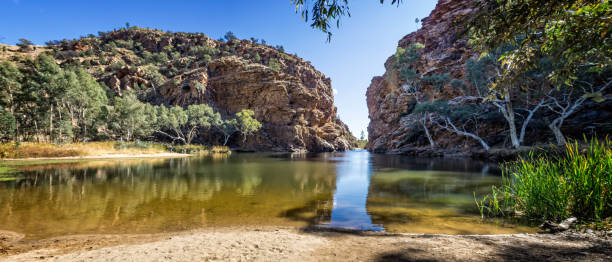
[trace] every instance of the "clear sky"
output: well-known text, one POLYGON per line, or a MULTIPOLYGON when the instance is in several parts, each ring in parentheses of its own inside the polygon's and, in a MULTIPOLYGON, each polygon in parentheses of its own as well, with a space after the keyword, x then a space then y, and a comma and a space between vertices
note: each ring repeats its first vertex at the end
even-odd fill
POLYGON ((332 87, 336 90, 335 101, 340 117, 357 137, 362 130, 367 131, 368 117, 365 94, 372 77, 383 74, 385 60, 394 53, 399 39, 409 33, 416 30, 415 18, 425 18, 435 6, 437 0, 406 0, 398 7, 389 3, 381 5, 378 0, 351 0, 351 17, 343 20, 340 28, 335 30, 331 43, 326 43, 326 35, 309 27, 295 11, 289 0, 217 0, 167 1, 107 0, 103 1, 77 0, 0 0, 0 42, 14 45, 18 38, 26 38, 39 45, 50 40, 68 39, 122 27, 127 21, 132 25, 174 31, 201 32, 216 40, 228 31, 232 31, 240 38, 256 37, 265 39, 269 45, 283 45, 288 53, 294 53, 311 62, 319 70, 332 79, 332 87))

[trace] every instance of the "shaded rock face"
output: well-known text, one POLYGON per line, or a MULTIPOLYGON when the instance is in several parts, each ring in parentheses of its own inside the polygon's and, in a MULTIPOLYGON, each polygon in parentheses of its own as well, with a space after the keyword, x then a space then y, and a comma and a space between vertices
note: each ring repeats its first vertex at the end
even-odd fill
MULTIPOLYGON (((465 29, 460 22, 467 16, 472 13, 475 0, 440 0, 430 15, 422 20, 422 26, 419 30, 404 37, 398 42, 398 47, 407 48, 412 44, 419 43, 425 46, 422 50, 422 59, 417 66, 416 71, 424 75, 439 74, 449 74, 451 78, 464 79, 463 66, 468 59, 473 58, 474 54, 468 46, 468 41, 462 36, 465 29)), ((386 73, 382 76, 374 77, 366 93, 370 122, 368 127, 369 139, 368 149, 377 152, 399 152, 408 150, 426 143, 426 137, 413 138, 417 119, 408 113, 413 109, 416 104, 414 97, 406 93, 400 84, 397 70, 393 69, 395 56, 391 56, 385 63, 386 73)), ((437 89, 425 87, 423 91, 430 97, 444 98, 449 99, 461 95, 460 90, 449 88, 437 89)), ((459 144, 464 138, 454 136, 444 138, 439 144, 459 144)))
MULTIPOLYGON (((501 160, 512 156, 513 152, 485 152, 476 140, 443 130, 434 125, 430 125, 430 131, 436 143, 436 149, 430 149, 428 140, 419 124, 419 118, 411 113, 417 104, 414 96, 406 92, 401 84, 395 64, 395 57, 391 56, 385 63, 386 73, 382 76, 374 77, 366 93, 370 122, 368 127, 369 141, 367 147, 370 151, 384 153, 396 153, 425 156, 465 156, 483 158, 499 157, 501 160)), ((406 48, 415 43, 423 44, 424 48, 420 50, 421 58, 414 66, 417 73, 427 76, 448 74, 451 79, 458 79, 466 81, 465 64, 469 59, 477 59, 479 54, 468 45, 465 23, 477 10, 473 8, 478 0, 439 0, 435 8, 427 18, 422 19, 422 28, 403 37, 398 43, 398 47, 406 48)), ((584 133, 588 136, 609 134, 612 109, 611 93, 603 94, 608 98, 605 102, 597 103, 589 100, 565 121, 563 131, 566 136, 576 139, 582 139, 584 133)), ((507 135, 507 124, 497 109, 491 107, 486 109, 488 113, 497 113, 500 117, 494 117, 478 125, 478 135, 485 139, 490 146, 500 148, 510 148, 511 144, 507 135)), ((448 82, 443 88, 436 88, 424 84, 420 101, 444 100, 458 104, 481 102, 470 99, 469 89, 452 88, 448 82)), ((524 144, 531 145, 538 143, 555 142, 544 119, 554 117, 548 112, 540 111, 541 117, 529 123, 524 144)), ((515 105, 521 104, 520 98, 512 98, 515 105)))

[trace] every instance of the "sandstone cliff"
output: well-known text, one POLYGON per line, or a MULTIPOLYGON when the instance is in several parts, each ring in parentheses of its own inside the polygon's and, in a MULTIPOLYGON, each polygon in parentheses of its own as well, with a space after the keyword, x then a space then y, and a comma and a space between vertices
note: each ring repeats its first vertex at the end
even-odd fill
MULTIPOLYGON (((385 64, 387 71, 383 76, 374 77, 366 93, 370 122, 368 127, 369 137, 368 148, 373 151, 380 152, 407 151, 426 144, 426 139, 419 134, 415 134, 414 129, 415 118, 409 114, 416 104, 415 98, 407 94, 399 84, 398 73, 393 67, 394 58, 392 55, 385 64)), ((419 30, 404 37, 400 40, 398 46, 404 48, 415 43, 420 43, 424 45, 422 60, 418 65, 418 71, 425 75, 447 73, 454 78, 463 79, 463 66, 466 60, 473 57, 466 39, 462 36, 464 28, 460 23, 465 16, 471 14, 474 0, 440 0, 435 8, 427 18, 422 19, 422 26, 419 30)), ((426 87, 425 92, 434 93, 438 97, 452 97, 458 95, 457 91, 450 88, 443 88, 438 91, 426 87)), ((450 145, 458 142, 455 138, 450 141, 443 142, 442 145, 450 145)))
MULTIPOLYGON (((366 93, 370 122, 368 127, 369 137, 368 149, 375 152, 386 153, 398 153, 427 156, 490 156, 490 152, 484 152, 477 142, 473 139, 443 130, 434 125, 430 126, 437 148, 430 148, 427 138, 418 123, 418 118, 412 112, 417 103, 413 94, 408 94, 402 85, 398 75, 395 56, 391 56, 385 63, 386 73, 382 76, 374 77, 366 93)), ((422 19, 422 27, 415 32, 407 35, 399 41, 398 47, 406 48, 415 43, 423 44, 424 48, 420 50, 421 58, 415 65, 416 72, 425 76, 449 74, 450 79, 466 80, 465 63, 470 59, 478 59, 478 54, 471 48, 467 39, 466 22, 475 11, 474 4, 478 0, 439 0, 435 8, 427 18, 422 19)), ((563 132, 570 137, 582 140, 583 134, 591 135, 595 134, 604 135, 610 132, 610 125, 612 102, 608 98, 606 102, 596 104, 590 101, 568 119, 563 132)), ((478 126, 479 135, 493 147, 502 148, 510 148, 507 133, 507 124, 500 115, 491 117, 478 126)), ((465 89, 452 88, 448 82, 440 89, 425 85, 420 96, 421 101, 439 99, 450 101, 468 97, 465 89)), ((539 119, 530 123, 525 145, 540 143, 554 142, 545 122, 541 114, 539 119)), ((505 157, 506 152, 496 151, 497 157, 505 157)), ((492 109, 489 114, 499 113, 492 109)))
MULTIPOLYGON (((251 136, 246 143, 237 138, 231 141, 232 146, 247 150, 278 151, 343 151, 356 147, 356 141, 344 123, 338 119, 331 86, 331 80, 313 67, 310 63, 294 55, 287 54, 276 48, 250 41, 234 39, 227 41, 212 40, 203 34, 173 33, 134 27, 82 38, 77 40, 57 42, 51 44, 55 57, 62 63, 77 63, 86 67, 91 74, 119 94, 128 90, 137 93, 140 99, 149 103, 184 106, 203 103, 210 105, 224 117, 228 117, 243 109, 252 109, 255 113, 255 118, 263 124, 263 129, 251 136)), ((202 140, 215 140, 210 134, 202 134, 202 140)))

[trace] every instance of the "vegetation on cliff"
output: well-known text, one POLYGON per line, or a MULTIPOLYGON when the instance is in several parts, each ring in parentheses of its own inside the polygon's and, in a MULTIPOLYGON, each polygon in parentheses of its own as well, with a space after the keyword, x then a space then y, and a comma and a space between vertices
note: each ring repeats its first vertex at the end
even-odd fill
POLYGON ((455 1, 441 0, 429 17, 423 19, 423 28, 401 39, 396 54, 387 61, 387 72, 383 77, 374 79, 367 93, 370 116, 370 149, 376 151, 422 152, 425 145, 432 154, 443 152, 466 152, 473 155, 481 148, 489 152, 520 151, 527 147, 552 143, 563 146, 569 137, 575 139, 586 135, 603 137, 610 132, 610 93, 612 82, 612 68, 610 64, 610 28, 606 26, 610 11, 609 1, 539 1, 533 0, 511 1, 455 1), (460 136, 448 136, 449 132, 460 136), (458 147, 472 148, 466 151, 458 147))
MULTIPOLYGON (((280 45, 275 48, 263 45, 265 40, 240 40, 230 32, 220 41, 213 40, 200 33, 174 33, 128 26, 111 32, 99 32, 98 36, 91 35, 72 40, 49 41, 46 47, 33 46, 31 42, 24 42, 19 49, 5 46, 0 64, 0 75, 2 99, 0 103, 1 140, 52 142, 86 141, 111 139, 124 141, 147 140, 211 144, 228 144, 243 147, 269 149, 277 142, 283 148, 290 148, 293 141, 281 138, 276 141, 262 141, 262 137, 268 139, 271 132, 282 132, 270 118, 279 115, 257 105, 263 101, 253 101, 278 92, 265 85, 276 85, 280 88, 289 83, 327 85, 320 99, 331 100, 331 88, 328 83, 309 79, 319 76, 310 72, 311 68, 300 68, 304 62, 296 56, 284 53, 284 48, 280 45), (225 75, 248 78, 241 80, 242 90, 234 90, 226 85, 236 82, 225 75), (254 90, 252 81, 261 81, 261 90, 254 90), (241 133, 241 139, 231 139, 235 133, 241 133), (257 93, 257 97, 246 94, 244 90, 257 93), (271 79, 252 79, 264 76, 271 79), (242 94, 228 93, 238 91, 242 94)), ((313 109, 311 116, 283 116, 282 120, 299 119, 315 131, 308 134, 317 138, 300 145, 316 152, 320 146, 325 150, 346 149, 351 147, 349 130, 336 118, 333 102, 312 103, 320 108, 313 109), (332 122, 333 128, 325 127, 323 132, 315 130, 326 122, 332 122), (330 110, 329 115, 316 110, 330 110), (322 119, 307 119, 317 117, 322 119)), ((291 94, 298 91, 291 90, 289 97, 317 99, 311 95, 291 94)), ((304 114, 304 110, 285 110, 290 114, 304 114)), ((308 103, 287 101, 289 106, 308 103)), ((278 108, 283 106, 267 103, 271 107, 278 108)), ((281 102, 288 99, 276 99, 281 102)))
MULTIPOLYGON (((173 142, 177 140, 190 145, 200 130, 211 132, 214 128, 229 124, 246 135, 258 130, 262 126, 248 114, 248 110, 238 113, 236 118, 224 119, 206 104, 191 105, 185 110, 179 106, 172 107, 168 110, 164 105, 156 106, 141 102, 133 92, 125 92, 120 96, 115 94, 100 84, 80 66, 74 65, 62 68, 48 55, 40 54, 35 61, 24 61, 31 66, 20 69, 7 60, 0 65, 0 78, 4 84, 2 90, 4 98, 1 102, 4 109, 0 112, 2 127, 0 139, 7 141, 43 141, 52 143, 59 142, 84 142, 94 140, 108 140, 133 141, 137 139, 154 139, 153 134, 163 134, 171 138, 173 142), (254 126, 245 129, 238 123, 255 122, 254 126), (175 133, 169 136, 169 130, 175 133)), ((209 141, 212 145, 217 141, 209 141)))

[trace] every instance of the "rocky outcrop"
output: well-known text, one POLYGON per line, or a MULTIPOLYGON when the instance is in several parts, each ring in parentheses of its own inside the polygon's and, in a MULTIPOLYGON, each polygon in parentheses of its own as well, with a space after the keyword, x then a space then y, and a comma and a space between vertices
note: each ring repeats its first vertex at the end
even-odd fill
MULTIPOLYGON (((56 57, 67 63, 80 63, 86 66, 92 74, 120 95, 125 91, 135 92, 140 99, 155 105, 178 106, 186 107, 192 104, 208 104, 224 117, 231 117, 242 109, 254 110, 254 116, 264 127, 245 141, 237 136, 229 144, 244 150, 271 151, 343 151, 356 147, 356 141, 346 126, 337 116, 330 79, 307 62, 295 55, 287 54, 276 48, 246 40, 217 41, 196 33, 173 33, 141 28, 129 28, 110 32, 77 40, 58 42, 56 57)), ((199 141, 216 141, 214 135, 204 133, 199 141)))
MULTIPOLYGON (((421 59, 412 65, 417 73, 426 76, 439 76, 448 74, 450 79, 463 80, 467 88, 452 88, 450 80, 440 89, 424 82, 419 93, 408 94, 398 76, 399 70, 396 66, 396 58, 392 55, 385 63, 386 71, 383 76, 374 77, 366 93, 370 122, 368 127, 369 135, 368 149, 375 152, 396 153, 425 156, 470 156, 468 157, 505 159, 515 156, 528 148, 511 149, 508 133, 508 124, 496 108, 490 105, 483 105, 482 101, 469 93, 472 88, 465 76, 465 65, 468 60, 478 58, 476 51, 469 45, 466 24, 476 11, 475 4, 479 0, 439 0, 435 8, 427 18, 422 19, 422 27, 415 32, 407 35, 399 41, 398 46, 405 49, 413 44, 420 43, 425 47, 419 50, 421 59), (447 131, 434 124, 429 125, 429 130, 435 140, 436 147, 432 149, 419 122, 420 117, 412 113, 417 103, 415 95, 419 96, 420 101, 444 100, 454 105, 477 104, 483 108, 482 120, 474 130, 494 149, 485 152, 476 140, 447 131)), ((563 133, 568 137, 581 140, 584 136, 604 136, 609 133, 610 127, 612 96, 608 90, 604 95, 607 99, 603 102, 587 101, 564 122, 563 133)), ((536 117, 529 124, 523 145, 542 145, 555 142, 546 122, 555 117, 549 110, 539 110, 536 117)), ((516 108, 525 100, 517 96, 511 98, 516 108)), ((525 116, 517 116, 518 126, 525 116)))
POLYGON ((262 130, 248 139, 245 144, 239 139, 234 140, 244 149, 256 150, 291 151, 343 151, 353 148, 355 142, 347 128, 336 116, 336 108, 333 104, 333 97, 330 80, 307 63, 285 61, 281 66, 283 70, 276 71, 265 65, 251 63, 237 56, 227 56, 211 61, 206 68, 197 69, 177 76, 160 87, 160 103, 185 106, 190 104, 203 103, 210 105, 227 118, 243 109, 250 109, 254 111, 256 119, 263 124, 262 130))
MULTIPOLYGON (((464 36, 465 30, 461 22, 467 16, 473 12, 472 8, 475 0, 440 0, 435 8, 427 18, 422 19, 422 26, 419 30, 404 37, 399 41, 398 47, 406 48, 412 44, 419 43, 425 46, 422 50, 422 59, 417 66, 417 71, 423 75, 440 74, 448 74, 453 78, 461 79, 464 77, 463 66, 466 60, 473 57, 473 52, 469 49, 467 40, 464 36)), ((408 113, 417 105, 414 97, 407 94, 402 87, 398 78, 398 72, 393 67, 395 59, 392 55, 385 64, 386 72, 383 76, 374 77, 366 93, 370 122, 368 127, 369 139, 368 149, 377 152, 402 152, 413 151, 420 146, 426 145, 426 138, 415 133, 416 118, 408 113)), ((460 95, 460 90, 449 88, 436 89, 432 88, 425 88, 424 92, 433 97, 444 98, 450 98, 460 95)), ((464 139, 456 136, 451 136, 440 141, 442 146, 447 145, 459 144, 464 139)), ((441 153, 431 152, 436 155, 441 153)))

